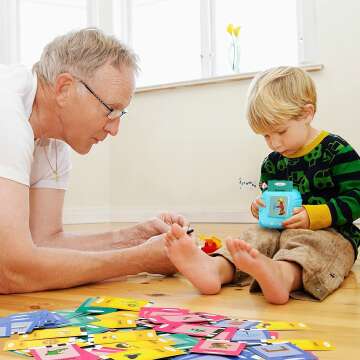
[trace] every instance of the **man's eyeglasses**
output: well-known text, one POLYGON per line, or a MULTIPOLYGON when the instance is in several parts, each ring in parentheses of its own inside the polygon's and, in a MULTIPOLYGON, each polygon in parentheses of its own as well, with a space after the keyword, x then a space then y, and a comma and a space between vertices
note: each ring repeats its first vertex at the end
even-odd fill
POLYGON ((107 115, 107 117, 111 120, 116 120, 114 119, 120 118, 126 114, 127 114, 127 110, 122 110, 114 109, 108 105, 83 81, 84 80, 78 79, 79 82, 84 85, 84 86, 100 103, 109 111, 107 115))

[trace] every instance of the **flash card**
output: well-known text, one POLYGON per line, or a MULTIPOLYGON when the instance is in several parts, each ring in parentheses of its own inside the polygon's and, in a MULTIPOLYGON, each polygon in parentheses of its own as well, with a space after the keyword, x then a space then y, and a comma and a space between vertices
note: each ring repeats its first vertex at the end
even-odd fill
POLYGON ((11 333, 14 334, 23 334, 30 333, 34 328, 36 324, 37 323, 33 320, 26 320, 24 321, 17 321, 11 322, 11 333))
MULTIPOLYGON (((240 355, 237 357, 229 356, 225 356, 206 354, 189 354, 177 357, 176 356, 176 360, 195 360, 199 359, 206 360, 223 360, 236 359, 241 358, 240 355)), ((253 354, 251 354, 254 356, 257 356, 253 354)), ((251 359, 253 358, 248 358, 251 359)))
POLYGON ((119 360, 126 359, 135 359, 142 360, 157 359, 170 357, 179 355, 184 354, 184 351, 168 346, 162 347, 157 347, 139 350, 133 350, 135 351, 129 350, 125 351, 114 354, 108 355, 107 359, 119 360))
POLYGON ((52 329, 40 330, 36 330, 29 334, 20 335, 18 339, 25 340, 31 340, 46 339, 64 337, 74 337, 87 335, 87 334, 82 328, 78 327, 62 327, 64 328, 52 329))
POLYGON ((116 317, 118 318, 110 319, 112 318, 102 319, 100 320, 91 324, 92 325, 99 326, 107 328, 135 328, 136 326, 136 321, 127 317, 122 317, 124 318, 116 317))
POLYGON ((213 354, 235 356, 239 355, 244 348, 245 348, 246 344, 238 342, 232 342, 225 340, 219 340, 208 339, 204 340, 200 340, 198 344, 189 351, 191 352, 213 354))
POLYGON ((199 323, 207 322, 209 321, 205 318, 199 315, 189 313, 189 314, 172 315, 152 316, 147 319, 150 321, 156 323, 199 323))
POLYGON ((0 325, 0 337, 10 337, 11 335, 11 327, 9 322, 1 322, 0 325))
POLYGON ((97 360, 98 356, 82 349, 76 345, 70 344, 65 344, 61 345, 57 345, 39 348, 31 349, 30 352, 36 360, 93 360, 97 360))
POLYGON ((158 337, 161 338, 167 339, 174 342, 173 346, 180 349, 185 349, 183 350, 189 349, 193 347, 197 344, 199 340, 195 338, 185 334, 163 334, 158 337))
POLYGON ((143 340, 152 340, 157 338, 155 331, 151 330, 136 330, 132 331, 124 331, 108 332, 100 334, 96 334, 89 336, 89 341, 95 344, 108 344, 120 342, 136 341, 143 340))
POLYGON ((55 345, 73 342, 77 341, 75 337, 67 337, 65 338, 44 339, 40 340, 31 340, 27 341, 21 340, 11 340, 5 343, 3 350, 5 351, 12 350, 23 350, 32 348, 37 347, 42 347, 51 345, 55 345))
POLYGON ((87 298, 75 311, 76 313, 89 314, 101 314, 118 311, 117 310, 116 308, 93 306, 89 305, 97 299, 95 298, 87 298))
POLYGON ((202 337, 213 337, 225 330, 218 327, 212 326, 208 326, 193 324, 173 323, 171 324, 162 324, 155 327, 154 326, 154 330, 163 332, 178 333, 185 334, 193 336, 202 337))
POLYGON ((139 315, 139 317, 144 318, 146 318, 154 316, 171 315, 176 315, 189 313, 189 310, 185 309, 177 308, 154 307, 144 307, 140 310, 139 315))
POLYGON ((240 341, 245 342, 245 343, 254 345, 255 344, 260 344, 264 341, 268 339, 275 339, 279 336, 277 332, 272 332, 265 330, 243 330, 241 329, 236 332, 234 336, 231 340, 234 341, 240 341))
POLYGON ((271 321, 267 322, 262 322, 256 326, 257 329, 276 330, 301 330, 308 329, 308 327, 306 324, 297 322, 292 322, 274 321, 271 321))
POLYGON ((228 327, 220 333, 214 337, 212 338, 215 340, 232 340, 235 334, 238 330, 239 329, 235 328, 228 327))
POLYGON ((317 358, 316 356, 309 352, 304 351, 292 344, 288 343, 284 343, 282 344, 278 344, 255 346, 250 348, 251 351, 263 358, 267 360, 283 360, 287 359, 306 360, 316 360, 317 358))
POLYGON ((330 342, 321 340, 299 339, 270 339, 265 341, 268 343, 278 343, 289 342, 303 350, 310 351, 320 351, 335 350, 335 348, 330 342))
POLYGON ((260 322, 259 320, 239 320, 236 319, 232 320, 225 320, 218 322, 217 321, 214 325, 222 327, 235 327, 239 329, 244 329, 248 330, 256 328, 257 325, 261 323, 260 322))
POLYGON ((94 301, 89 304, 91 306, 98 306, 102 307, 119 309, 126 310, 138 311, 144 306, 150 302, 146 300, 141 300, 130 298, 105 297, 97 297, 94 301))
POLYGON ((207 319, 208 321, 215 322, 221 321, 226 319, 228 318, 222 315, 214 314, 203 312, 195 312, 194 314, 200 315, 201 316, 207 319))

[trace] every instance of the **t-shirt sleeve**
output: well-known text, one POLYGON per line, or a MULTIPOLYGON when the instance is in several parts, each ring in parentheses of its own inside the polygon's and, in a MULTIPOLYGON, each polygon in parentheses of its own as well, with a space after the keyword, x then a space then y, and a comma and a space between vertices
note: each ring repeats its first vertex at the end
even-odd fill
POLYGON ((31 127, 26 117, 21 99, 15 96, 10 92, 4 91, 0 91, 0 177, 15 181, 25 185, 29 186, 31 167, 33 156, 34 145, 33 134, 31 127))
POLYGON ((71 167, 72 169, 71 160, 70 147, 65 142, 58 140, 50 139, 48 144, 46 146, 36 145, 35 154, 31 178, 31 188, 42 188, 61 189, 66 190, 68 187, 71 167), (54 172, 54 170, 57 174, 57 177, 54 172))

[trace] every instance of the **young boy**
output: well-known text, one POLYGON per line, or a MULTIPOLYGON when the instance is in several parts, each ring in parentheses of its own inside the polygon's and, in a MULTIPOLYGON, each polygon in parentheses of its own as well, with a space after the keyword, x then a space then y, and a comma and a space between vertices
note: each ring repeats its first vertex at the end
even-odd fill
MULTIPOLYGON (((265 71, 253 80, 249 90, 247 109, 247 115, 249 123, 254 132, 262 135, 272 151, 263 162, 261 170, 261 184, 271 180, 291 180, 302 196, 304 206, 295 210, 293 216, 283 223, 284 229, 280 231, 260 228, 257 224, 242 234, 240 239, 228 239, 224 248, 210 256, 201 251, 196 244, 179 226, 173 225, 165 238, 166 249, 169 257, 181 273, 185 276, 204 294, 215 294, 219 292, 223 283, 238 282, 247 274, 255 278, 249 290, 256 290, 259 286, 268 301, 275 304, 284 304, 289 300, 289 296, 322 300, 339 287, 349 272, 357 256, 357 250, 360 243, 360 229, 352 223, 360 217, 360 158, 354 149, 341 137, 316 129, 311 125, 316 109, 316 92, 314 83, 308 74, 299 68, 291 67, 281 67, 265 71)), ((251 203, 251 212, 257 219, 259 207, 263 204, 260 196, 251 203)))

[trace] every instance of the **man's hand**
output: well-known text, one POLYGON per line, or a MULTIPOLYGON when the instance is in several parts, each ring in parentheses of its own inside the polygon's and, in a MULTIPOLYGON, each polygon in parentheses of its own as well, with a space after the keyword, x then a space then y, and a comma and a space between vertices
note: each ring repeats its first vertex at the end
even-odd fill
POLYGON ((177 224, 182 227, 188 226, 189 225, 189 221, 183 216, 178 214, 169 213, 163 212, 165 213, 160 213, 157 217, 161 220, 166 224, 171 225, 176 223, 177 224))
POLYGON ((285 221, 283 223, 284 228, 289 229, 309 229, 310 225, 310 222, 309 217, 305 208, 301 207, 302 208, 298 208, 294 209, 293 214, 294 214, 292 217, 285 221))
POLYGON ((265 207, 265 205, 260 195, 252 202, 251 207, 251 212, 254 217, 258 219, 259 217, 259 207, 265 207))
POLYGON ((170 229, 171 225, 175 223, 182 227, 188 226, 189 222, 181 215, 170 213, 162 213, 158 215, 158 216, 127 229, 121 229, 112 233, 114 237, 111 246, 113 248, 122 248, 134 246, 141 244, 152 238, 162 234, 167 233, 170 229))

